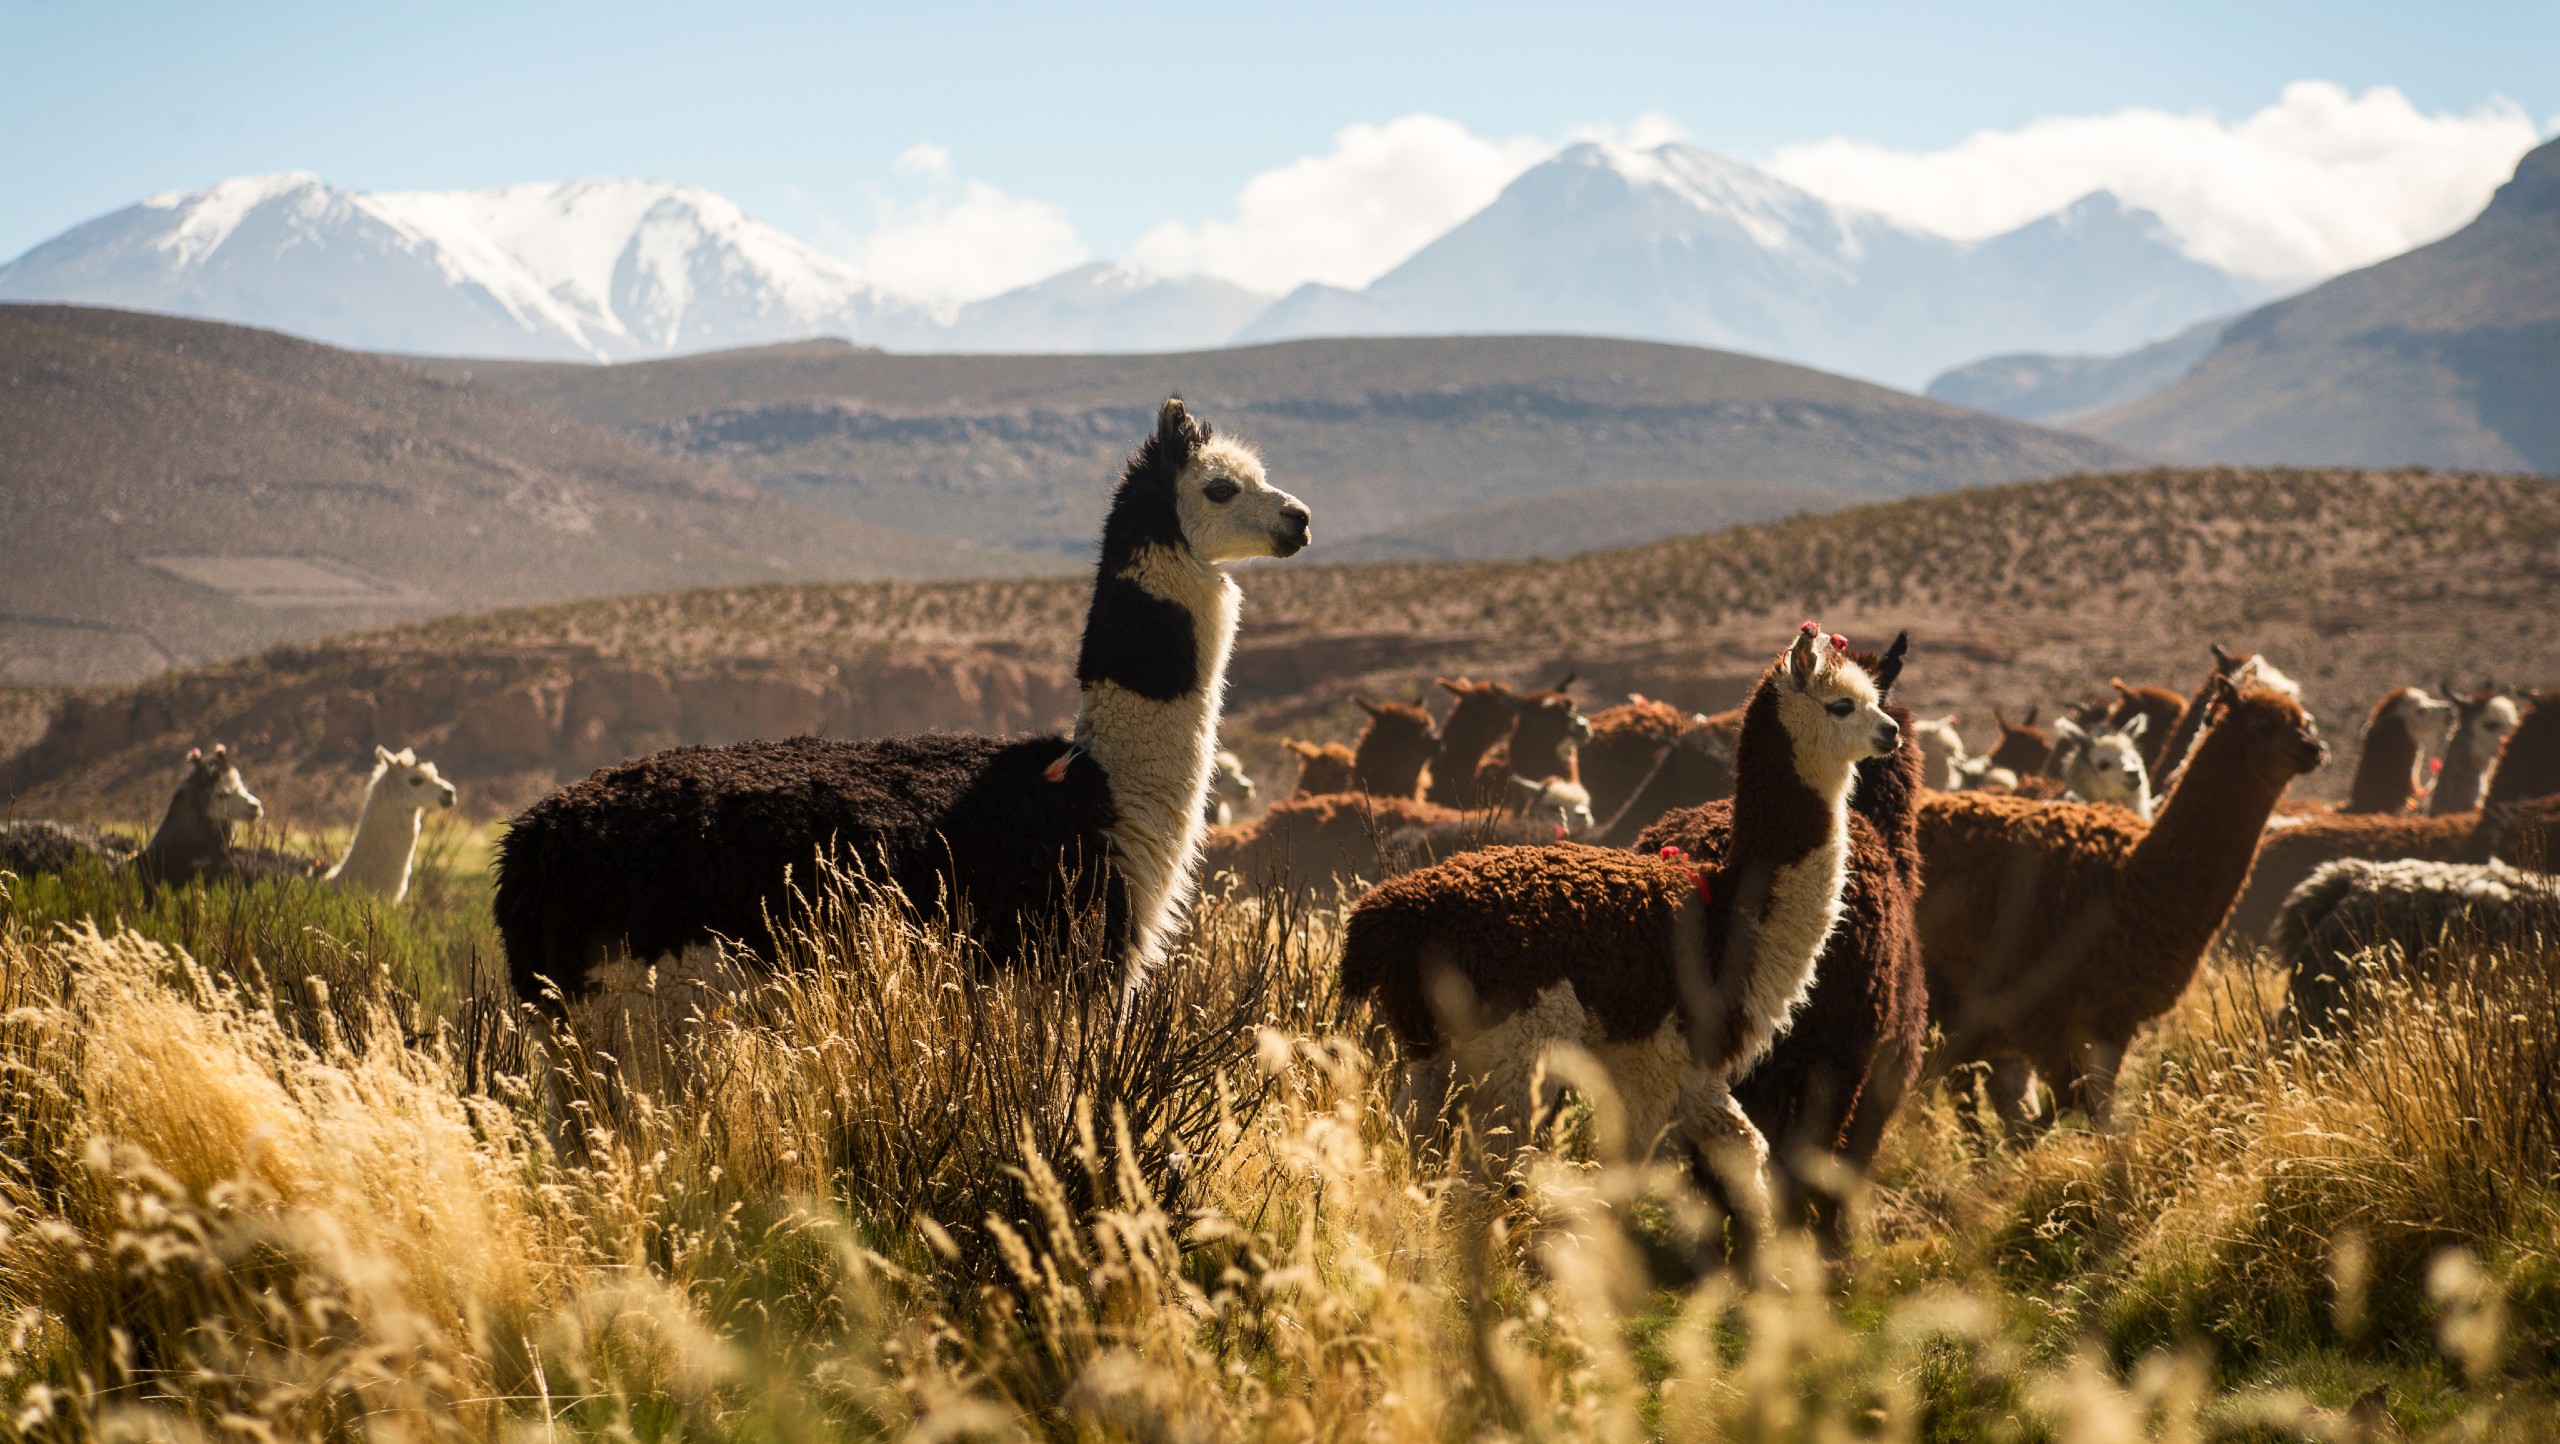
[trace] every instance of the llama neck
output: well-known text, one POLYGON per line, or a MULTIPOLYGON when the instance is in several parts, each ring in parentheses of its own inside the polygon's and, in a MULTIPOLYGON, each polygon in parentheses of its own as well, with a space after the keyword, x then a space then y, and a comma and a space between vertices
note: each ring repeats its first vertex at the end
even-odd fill
POLYGON ((1763 1052, 1809 993, 1817 960, 1840 918, 1846 874, 1849 799, 1854 772, 1847 764, 1821 765, 1799 754, 1780 717, 1775 688, 1764 684, 1747 714, 1738 755, 1730 844, 1718 885, 1730 890, 1733 908, 1723 956, 1716 971, 1742 1003, 1733 1020, 1734 1056, 1747 1061, 1763 1052))
POLYGON ((353 881, 396 902, 404 898, 422 825, 423 809, 382 795, 379 778, 369 786, 354 834, 342 859, 324 875, 326 880, 353 881))
POLYGON ((2148 954, 2183 961, 2183 974, 2172 980, 2181 991, 2210 939, 2218 931, 2247 878, 2268 819, 2284 790, 2283 781, 2270 785, 2248 762, 2245 743, 2236 726, 2223 726, 2205 735, 2176 791, 2160 807, 2152 824, 2122 865, 2119 892, 2128 917, 2140 916, 2148 954))
POLYGON ((2347 812, 2402 812, 2415 791, 2419 749, 2418 741, 2405 719, 2396 712, 2383 716, 2367 734, 2351 781, 2347 812))
POLYGON ((1437 754, 1431 765, 1431 801, 1455 807, 1473 802, 1474 777, 1485 755, 1510 732, 1515 718, 1491 709, 1472 709, 1463 698, 1443 725, 1437 754))
POLYGON ((1924 786, 1925 760, 1913 737, 1910 717, 1905 709, 1890 704, 1884 709, 1903 729, 1905 744, 1892 755, 1858 763, 1849 807, 1867 820, 1896 858, 1917 866, 1918 850, 1917 797, 1924 786))
POLYGON ((1354 778, 1359 790, 1376 796, 1413 797, 1421 785, 1423 768, 1431 761, 1427 738, 1419 744, 1405 741, 1385 742, 1375 736, 1377 729, 1374 723, 1355 751, 1354 778))
POLYGON ((212 819, 206 811, 205 799, 195 788, 183 788, 172 800, 159 825, 141 853, 165 870, 171 862, 183 863, 182 871, 192 872, 214 865, 227 855, 231 842, 232 825, 212 819))
POLYGON ((1115 865, 1127 893, 1132 927, 1132 983, 1154 964, 1188 901, 1214 758, 1224 674, 1237 622, 1240 594, 1230 577, 1176 549, 1150 545, 1099 577, 1079 669, 1082 692, 1073 741, 1101 767, 1108 780, 1116 817, 1111 829, 1115 865))

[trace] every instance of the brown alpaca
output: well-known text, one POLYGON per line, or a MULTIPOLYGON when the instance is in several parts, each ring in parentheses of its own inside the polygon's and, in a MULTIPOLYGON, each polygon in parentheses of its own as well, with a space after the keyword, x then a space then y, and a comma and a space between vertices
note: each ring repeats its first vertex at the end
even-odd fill
MULTIPOLYGON (((1829 1179, 1836 1169, 1809 1167, 1819 1158, 1861 1172, 1871 1165, 1888 1123, 1920 1071, 1928 1023, 1926 987, 1914 910, 1922 879, 1915 813, 1927 766, 1916 744, 1909 741, 1892 756, 1861 762, 1851 802, 1849 863, 1841 923, 1825 945, 1808 998, 1792 1026, 1734 1088, 1736 1098, 1770 1144, 1782 1218, 1809 1216, 1828 1247, 1843 1244, 1841 1198, 1829 1179)), ((1732 803, 1722 801, 1674 812, 1643 832, 1635 847, 1640 855, 1675 848, 1700 865, 1720 865, 1730 838, 1732 803)), ((1887 694, 1900 672, 1903 637, 1881 657, 1853 654, 1887 694)), ((1909 714, 1889 701, 1883 709, 1910 735, 1909 714)))
POLYGON ((2242 887, 2267 819, 2292 778, 2321 764, 2326 751, 2300 704, 2270 689, 2236 692, 2224 681, 2213 699, 2222 714, 2195 751, 2190 785, 2171 795, 2148 829, 2122 808, 2037 802, 1972 793, 1932 795, 1923 801, 1920 832, 1925 875, 1919 918, 1933 1014, 1944 1031, 1948 1065, 1990 1064, 1993 1101, 2015 1137, 2030 1126, 2032 1085, 2038 1073, 2065 1099, 2075 1091, 2095 1122, 2105 1123, 2117 1070, 2135 1030, 2176 1003, 2242 887))
POLYGON ((1590 735, 1590 724, 1564 689, 1574 680, 1569 674, 1558 687, 1520 695, 1518 716, 1510 737, 1492 747, 1479 763, 1475 775, 1477 805, 1517 811, 1518 798, 1509 783, 1516 776, 1535 781, 1555 777, 1578 782, 1578 748, 1590 735))
POLYGON ((2019 723, 2011 723, 1997 706, 1992 713, 2002 738, 1990 752, 1991 766, 2009 768, 2022 780, 2042 773, 2052 753, 2052 744, 2046 733, 2034 725, 2039 708, 2032 705, 2019 723))
POLYGON ((2409 811, 2423 788, 2422 759, 2428 740, 2442 730, 2442 720, 2455 711, 2453 704, 2437 700, 2420 687, 2403 686, 2385 695, 2372 711, 2361 745, 2347 800, 2336 811, 2351 814, 2397 814, 2409 811))
POLYGON ((1440 728, 1437 754, 1432 763, 1428 800, 1446 807, 1463 808, 1480 805, 1475 783, 1479 766, 1488 751, 1509 736, 1518 716, 1521 701, 1507 686, 1497 681, 1437 678, 1435 683, 1452 694, 1456 702, 1440 728))
POLYGON ((1357 695, 1351 699, 1370 719, 1354 745, 1353 789, 1375 796, 1413 798, 1421 792, 1424 774, 1438 752, 1433 719, 1418 697, 1412 702, 1375 702, 1357 695))
POLYGON ((1634 695, 1628 702, 1607 708, 1589 716, 1591 736, 1578 750, 1580 781, 1589 790, 1594 815, 1605 820, 1617 815, 1692 721, 1691 716, 1668 704, 1634 695))
POLYGON ((1489 819, 1487 814, 1462 812, 1410 798, 1370 796, 1356 791, 1283 799, 1251 823, 1212 829, 1203 840, 1203 876, 1233 873, 1244 887, 1326 887, 1337 881, 1383 878, 1398 870, 1399 851, 1390 840, 1406 830, 1489 819))
POLYGON ((2189 705, 2188 699, 2169 688, 2153 685, 2130 686, 2117 677, 2109 680, 2118 698, 2104 718, 2104 728, 2112 731, 2139 715, 2146 720, 2139 747, 2147 775, 2157 779, 2161 771, 2161 760, 2189 705))
POLYGON ((1357 760, 1352 749, 1346 744, 1334 743, 1320 744, 1293 739, 1284 739, 1283 746, 1300 759, 1300 771, 1294 795, 1302 797, 1355 791, 1354 777, 1357 760))
POLYGON ((2455 709, 2439 769, 2423 810, 2434 817, 2475 811, 2484 799, 2490 773, 2498 767, 2506 742, 2520 724, 2521 711, 2515 699, 2501 695, 2492 686, 2464 698, 2452 695, 2455 709))
MULTIPOLYGON (((2434 863, 2484 863, 2492 858, 2509 858, 2507 835, 2518 799, 2501 799, 2480 812, 2448 812, 2437 817, 2411 817, 2407 814, 2328 814, 2270 832, 2258 847, 2258 860, 2230 920, 2230 935, 2244 942, 2262 941, 2275 926, 2287 896, 2323 864, 2354 857, 2386 864, 2397 858, 2417 858, 2434 863)), ((2560 726, 2529 735, 2517 726, 2499 763, 2499 774, 2516 759, 2516 779, 2560 774, 2560 726)))
POLYGON ((1593 807, 1600 823, 1590 840, 1606 846, 1626 846, 1645 828, 1671 812, 1733 795, 1735 758, 1744 712, 1738 708, 1693 720, 1664 751, 1632 795, 1613 812, 1593 807))
POLYGON ((1748 1220, 1756 1218, 1767 1144, 1728 1092, 1730 1079, 1755 1063, 1800 1003, 1840 910, 1848 850, 1847 799, 1856 762, 1896 749, 1900 728, 1879 709, 1873 680, 1811 622, 1759 683, 1746 710, 1728 854, 1713 868, 1577 845, 1476 851, 1380 885, 1354 906, 1345 927, 1341 974, 1345 999, 1373 1001, 1379 1018, 1416 1056, 1401 1094, 1409 1109, 1430 1120, 1453 1083, 1476 1079, 1488 1115, 1535 1105, 1529 1089, 1553 1047, 1584 1047, 1596 1054, 1625 1110, 1626 1137, 1641 1147, 1670 1126, 1699 1163, 1735 1166, 1748 1220))

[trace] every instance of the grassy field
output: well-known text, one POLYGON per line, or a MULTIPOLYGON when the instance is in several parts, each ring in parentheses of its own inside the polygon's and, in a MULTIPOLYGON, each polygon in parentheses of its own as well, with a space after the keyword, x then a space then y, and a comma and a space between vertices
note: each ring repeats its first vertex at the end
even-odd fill
POLYGON ((2026 1149, 1980 1148, 1942 1095, 1909 1107, 1860 1206, 1859 1240, 1836 1272, 1790 1243, 1751 1278, 1698 1270, 1713 1225, 1671 1170, 1609 1153, 1606 1098, 1570 1106, 1498 1177, 1470 1142, 1416 1148, 1390 1114, 1393 1064, 1332 998, 1333 905, 1212 899, 1159 986, 1116 1027, 1073 1005, 1062 962, 996 983, 969 975, 946 935, 834 880, 800 917, 789 971, 660 1011, 690 1018, 602 1051, 560 1038, 502 993, 479 833, 438 833, 410 904, 396 910, 302 884, 146 896, 105 873, 0 881, 0 1430, 45 1439, 1439 1439, 2324 1439, 2560 1437, 2553 1353, 2560 1345, 2560 1012, 2544 958, 2481 957, 2429 994, 2389 994, 2353 1049, 2280 1037, 2265 1021, 2280 986, 2254 959, 2220 957, 2137 1053, 2113 1133, 2067 1125, 2026 1149))

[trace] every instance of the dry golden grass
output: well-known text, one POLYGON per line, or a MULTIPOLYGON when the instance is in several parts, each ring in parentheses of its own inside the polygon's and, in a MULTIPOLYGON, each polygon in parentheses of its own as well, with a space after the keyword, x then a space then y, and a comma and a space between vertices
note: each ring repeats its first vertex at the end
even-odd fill
POLYGON ((1709 1221, 1668 1168, 1592 1161, 1569 1112, 1502 1179, 1409 1142, 1388 1108, 1390 1068, 1332 1015, 1333 912, 1212 899, 1161 988, 1113 1025, 1041 972, 999 981, 970 973, 949 939, 837 879, 803 915, 790 970, 689 1009, 630 1061, 563 1044, 549 1076, 516 1065, 530 1014, 490 1015, 464 985, 441 1007, 403 1003, 386 975, 321 1009, 251 985, 257 935, 205 934, 199 959, 108 923, 74 928, 23 900, 0 906, 0 1316, 0 1430, 45 1439, 1071 1438, 1076 1439, 2222 1439, 2560 1436, 2550 1382, 2560 1017, 2546 957, 2488 959, 2436 992, 2387 998, 2354 1046, 2296 1043, 2263 1022, 2278 987, 2246 960, 2221 959, 2136 1059, 2115 1134, 2065 1127, 2026 1149, 1976 1152, 1941 1097, 1906 1113, 1868 1200, 1869 1234, 1837 1276, 1790 1243, 1752 1280, 1690 1272, 1709 1221))

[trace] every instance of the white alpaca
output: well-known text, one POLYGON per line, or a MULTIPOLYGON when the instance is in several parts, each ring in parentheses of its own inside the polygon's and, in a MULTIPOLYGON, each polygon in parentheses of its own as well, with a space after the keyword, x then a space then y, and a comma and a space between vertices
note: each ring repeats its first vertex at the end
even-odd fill
POLYGON ((396 904, 405 898, 425 809, 431 805, 451 809, 457 796, 453 784, 441 778, 434 763, 420 761, 409 747, 395 753, 376 745, 376 760, 355 830, 343 858, 323 875, 323 880, 362 887, 396 904))
POLYGON ((2013 769, 1992 766, 1988 754, 1969 753, 1958 729, 1954 713, 1939 718, 1915 722, 1914 734, 1924 746, 1943 757, 1942 790, 1952 792, 1991 787, 2016 787, 2018 779, 2013 769))
POLYGON ((2124 807, 2145 822, 2151 821, 2154 805, 2147 774, 2137 743, 2147 730, 2148 718, 2137 713, 2116 727, 2090 732, 2068 717, 2057 718, 2054 725, 2059 735, 2079 744, 2063 775, 2068 800, 2112 804, 2124 807))
POLYGON ((1255 781, 1245 770, 1240 758, 1232 751, 1222 749, 1215 754, 1208 798, 1203 811, 1203 819, 1206 824, 1222 826, 1233 824, 1252 803, 1258 791, 1255 781))
POLYGON ((1595 824, 1589 791, 1579 783, 1562 777, 1533 780, 1514 774, 1509 780, 1520 801, 1521 815, 1527 818, 1556 823, 1565 836, 1580 836, 1589 832, 1595 824))

